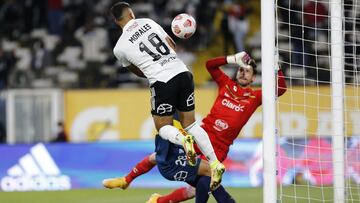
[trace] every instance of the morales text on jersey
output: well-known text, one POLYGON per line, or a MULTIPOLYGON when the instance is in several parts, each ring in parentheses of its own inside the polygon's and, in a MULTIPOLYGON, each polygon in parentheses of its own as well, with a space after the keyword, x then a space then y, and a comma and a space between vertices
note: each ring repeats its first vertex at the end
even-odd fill
POLYGON ((135 32, 129 39, 130 42, 133 43, 143 34, 152 28, 151 27, 149 24, 145 24, 136 31, 135 32))

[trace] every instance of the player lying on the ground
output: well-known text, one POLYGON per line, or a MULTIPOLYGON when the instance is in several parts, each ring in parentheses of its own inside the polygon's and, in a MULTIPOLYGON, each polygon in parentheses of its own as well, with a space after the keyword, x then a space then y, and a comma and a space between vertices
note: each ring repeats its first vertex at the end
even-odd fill
MULTIPOLYGON (((207 69, 218 86, 218 95, 212 107, 210 112, 203 120, 202 126, 207 132, 216 154, 220 162, 224 161, 228 153, 230 146, 236 138, 243 127, 256 109, 261 105, 262 99, 261 89, 256 90, 250 87, 251 83, 255 80, 256 70, 256 63, 248 54, 242 52, 231 56, 214 58, 207 61, 206 65, 207 69), (229 78, 219 67, 228 63, 240 65, 234 79, 229 78)), ((155 154, 152 154, 142 160, 135 167, 127 176, 118 178, 110 179, 104 181, 104 186, 108 188, 119 188, 126 189, 134 179, 150 170, 156 165, 155 154)), ((180 202, 194 197, 194 189, 184 187, 174 191, 171 194, 164 196, 155 195, 154 198, 157 198, 157 202, 168 202, 171 200, 174 202, 180 202)), ((282 71, 278 70, 278 97, 286 92, 286 83, 282 71)))
MULTIPOLYGON (((155 147, 156 158, 156 162, 159 170, 162 176, 169 180, 174 181, 181 181, 186 182, 190 185, 196 188, 196 203, 203 203, 207 202, 209 197, 209 193, 213 194, 214 198, 221 203, 235 203, 234 199, 229 195, 221 185, 216 185, 216 188, 210 188, 210 169, 208 161, 204 159, 197 158, 195 167, 191 165, 186 162, 186 155, 184 151, 182 146, 171 143, 167 140, 165 140, 158 135, 157 134, 155 142, 156 148, 155 147)), ((151 199, 147 202, 150 203, 157 201, 156 195, 153 195, 151 199)))

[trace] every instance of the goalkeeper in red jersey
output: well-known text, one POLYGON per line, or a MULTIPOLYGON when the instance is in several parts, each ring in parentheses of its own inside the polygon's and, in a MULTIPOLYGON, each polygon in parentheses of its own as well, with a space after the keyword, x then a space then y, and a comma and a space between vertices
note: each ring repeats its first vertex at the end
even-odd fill
MULTIPOLYGON (((245 52, 241 52, 234 55, 217 57, 207 60, 206 67, 213 79, 218 84, 218 95, 209 113, 202 121, 202 126, 209 136, 217 157, 221 163, 226 159, 230 146, 237 137, 243 127, 255 111, 262 103, 262 92, 260 88, 256 90, 250 87, 256 76, 256 62, 245 52), (238 69, 235 78, 231 80, 219 67, 227 64, 238 64, 238 69)), ((123 177, 103 180, 104 186, 108 188, 119 188, 126 189, 133 180, 138 176, 145 173, 153 168, 156 164, 156 154, 154 153, 140 161, 127 176, 123 177)), ((195 189, 190 187, 182 187, 167 195, 162 196, 158 194, 153 194, 148 201, 149 203, 154 202, 164 203, 173 202, 181 202, 193 198, 195 194, 195 189)), ((278 97, 286 92, 286 83, 282 72, 279 68, 278 75, 278 97)), ((204 156, 200 155, 203 160, 207 160, 204 156)))

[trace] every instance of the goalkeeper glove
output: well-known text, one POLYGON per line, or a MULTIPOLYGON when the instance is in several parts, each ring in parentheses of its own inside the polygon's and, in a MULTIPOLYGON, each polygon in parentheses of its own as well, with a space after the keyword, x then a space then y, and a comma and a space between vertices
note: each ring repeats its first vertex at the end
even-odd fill
POLYGON ((227 63, 230 64, 237 64, 241 67, 246 68, 251 68, 248 66, 251 66, 251 61, 255 61, 250 57, 250 55, 243 51, 243 52, 236 53, 235 55, 230 55, 226 57, 227 63))

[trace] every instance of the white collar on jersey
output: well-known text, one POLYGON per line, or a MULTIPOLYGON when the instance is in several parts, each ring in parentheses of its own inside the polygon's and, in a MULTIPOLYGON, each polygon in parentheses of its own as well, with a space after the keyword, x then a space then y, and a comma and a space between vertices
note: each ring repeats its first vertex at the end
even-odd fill
POLYGON ((128 28, 132 23, 135 19, 132 19, 128 21, 123 28, 123 30, 129 29, 128 28))

